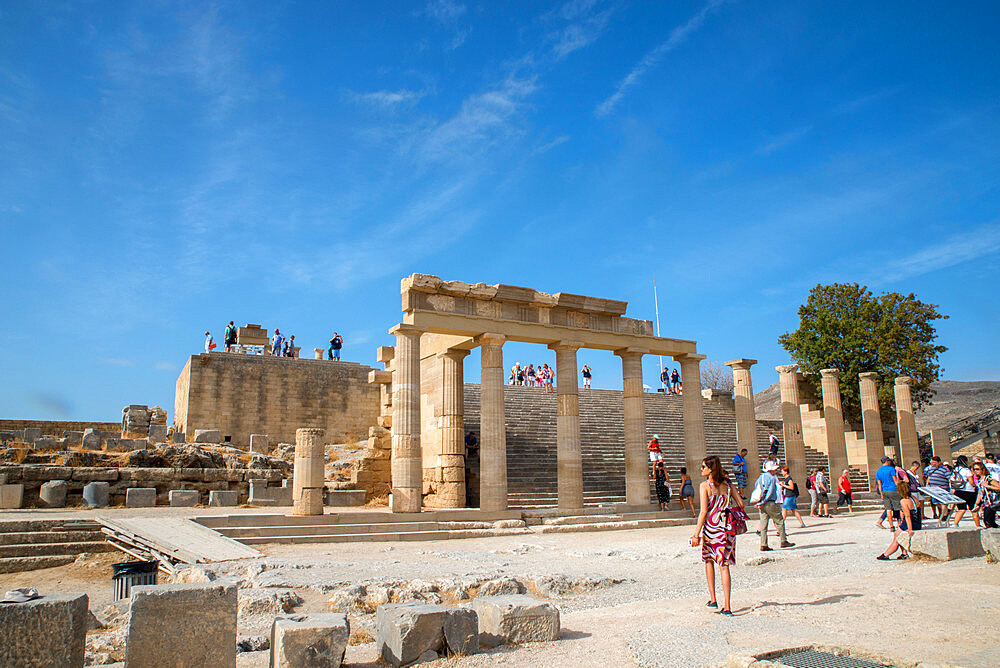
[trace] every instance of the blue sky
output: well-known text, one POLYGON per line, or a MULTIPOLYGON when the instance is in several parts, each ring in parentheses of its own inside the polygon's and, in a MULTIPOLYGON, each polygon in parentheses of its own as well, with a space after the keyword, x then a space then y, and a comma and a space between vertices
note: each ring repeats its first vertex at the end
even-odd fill
MULTIPOLYGON (((393 343, 386 330, 400 320, 399 279, 413 272, 629 300, 629 316, 653 319, 652 281, 657 281, 663 335, 694 339, 709 359, 757 358, 753 383, 758 391, 776 379, 774 365, 788 362, 775 338, 797 324, 796 308, 818 282, 858 281, 877 291, 913 292, 951 317, 938 326, 947 380, 999 380, 997 262, 1000 255, 1000 82, 996 34, 1000 12, 996 3, 868 2, 467 2, 434 0, 425 3, 202 3, 7 2, 0 4, 0 224, 5 274, 0 291, 0 417, 115 420, 127 403, 159 404, 172 412, 174 383, 187 355, 199 351, 206 328, 219 337, 229 319, 283 329, 310 351, 339 330, 346 338, 344 358, 373 365, 375 346, 393 343)), ((583 351, 600 387, 620 387, 620 364, 609 352, 583 351)), ((540 346, 508 345, 504 361, 553 362, 553 354, 540 346)), ((648 358, 645 382, 655 386, 656 358, 648 358)), ((467 379, 478 380, 478 357, 467 360, 467 379)))

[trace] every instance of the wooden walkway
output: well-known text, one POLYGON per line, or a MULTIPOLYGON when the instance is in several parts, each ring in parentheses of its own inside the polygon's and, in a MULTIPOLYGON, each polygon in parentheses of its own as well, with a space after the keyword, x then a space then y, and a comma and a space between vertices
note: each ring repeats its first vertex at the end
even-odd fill
POLYGON ((195 564, 258 557, 262 554, 254 549, 225 536, 214 530, 185 518, 159 517, 141 517, 143 518, 97 519, 109 541, 125 553, 140 559, 158 559, 163 569, 169 572, 174 572, 177 563, 195 564))

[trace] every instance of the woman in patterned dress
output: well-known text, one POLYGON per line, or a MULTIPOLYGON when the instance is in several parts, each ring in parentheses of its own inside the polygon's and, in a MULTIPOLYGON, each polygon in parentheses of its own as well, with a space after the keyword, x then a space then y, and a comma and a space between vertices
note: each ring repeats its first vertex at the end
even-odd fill
POLYGON ((730 507, 743 507, 743 501, 737 490, 728 479, 717 456, 708 456, 702 462, 702 474, 707 480, 700 485, 700 512, 695 534, 691 539, 691 546, 701 545, 710 599, 706 605, 711 608, 717 608, 715 589, 715 568, 717 564, 721 572, 721 581, 724 598, 724 608, 718 612, 724 615, 731 615, 730 599, 731 583, 729 566, 735 563, 735 536, 726 533, 727 511, 730 507))

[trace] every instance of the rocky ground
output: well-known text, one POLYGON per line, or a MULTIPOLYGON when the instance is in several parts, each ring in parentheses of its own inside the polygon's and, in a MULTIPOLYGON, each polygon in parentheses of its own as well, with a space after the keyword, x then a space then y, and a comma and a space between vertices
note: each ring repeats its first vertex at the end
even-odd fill
MULTIPOLYGON (((267 634, 273 616, 283 611, 307 612, 334 609, 349 613, 353 638, 345 659, 350 667, 376 666, 373 608, 387 601, 424 600, 456 605, 478 595, 522 591, 552 601, 561 609, 563 632, 560 642, 497 648, 475 656, 442 658, 427 666, 481 666, 499 664, 515 666, 697 666, 718 664, 730 653, 752 653, 815 643, 860 649, 894 658, 901 665, 1000 666, 1000 567, 981 558, 942 563, 919 560, 880 562, 873 559, 889 541, 888 533, 873 528, 871 515, 808 521, 809 528, 791 530, 796 548, 761 554, 753 531, 739 539, 737 564, 734 568, 733 617, 726 618, 707 609, 705 583, 698 551, 687 546, 692 527, 591 533, 541 534, 432 542, 265 545, 263 558, 197 567, 179 576, 184 581, 224 577, 240 583, 239 628, 243 646, 239 666, 267 666, 267 634)), ((110 604, 109 564, 119 557, 101 554, 58 569, 0 576, 0 589, 34 584, 44 591, 87 591, 92 609, 109 628, 93 630, 88 638, 90 662, 109 662, 121 657, 122 617, 110 604)))

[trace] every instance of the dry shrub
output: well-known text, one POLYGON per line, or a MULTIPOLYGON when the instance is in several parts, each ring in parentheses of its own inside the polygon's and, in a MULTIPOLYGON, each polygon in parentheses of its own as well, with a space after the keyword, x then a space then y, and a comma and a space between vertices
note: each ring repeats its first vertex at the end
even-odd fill
POLYGON ((375 639, 368 630, 362 629, 351 633, 349 637, 348 644, 354 646, 373 642, 375 639))
POLYGON ((387 507, 389 503, 389 494, 383 494, 374 497, 365 503, 365 507, 387 507))

